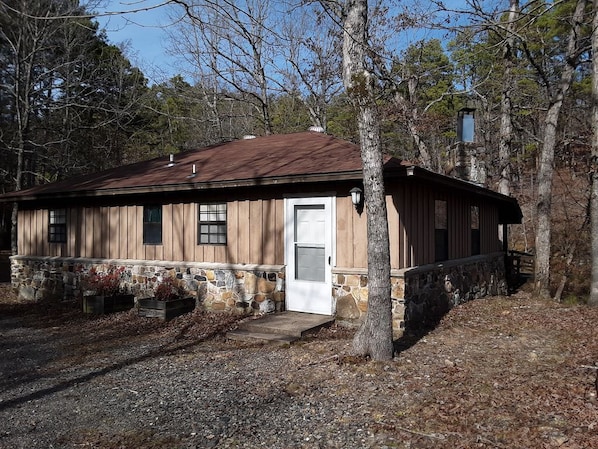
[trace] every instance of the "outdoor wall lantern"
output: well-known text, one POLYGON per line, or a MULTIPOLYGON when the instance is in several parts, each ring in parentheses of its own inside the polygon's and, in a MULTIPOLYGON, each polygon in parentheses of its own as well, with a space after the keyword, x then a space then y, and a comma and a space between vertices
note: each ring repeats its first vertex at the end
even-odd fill
POLYGON ((356 210, 360 215, 363 210, 363 191, 360 187, 355 187, 350 190, 350 191, 352 203, 355 207, 356 210))

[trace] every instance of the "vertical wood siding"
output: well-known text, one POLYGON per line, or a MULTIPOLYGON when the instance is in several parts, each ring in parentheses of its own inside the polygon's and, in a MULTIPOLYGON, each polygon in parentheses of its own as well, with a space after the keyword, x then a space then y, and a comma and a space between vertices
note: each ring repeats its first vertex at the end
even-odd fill
MULTIPOLYGON (((188 261, 241 264, 284 264, 284 199, 235 200, 227 203, 227 245, 197 245, 198 203, 177 203, 163 205, 163 240, 161 245, 143 245, 143 207, 135 205, 107 207, 87 207, 67 209, 67 240, 65 244, 48 243, 48 210, 19 210, 18 236, 19 254, 26 255, 126 259, 188 261)), ((434 223, 436 199, 446 201, 448 213, 449 258, 458 258, 471 256, 471 206, 479 206, 480 238, 480 250, 482 254, 502 250, 498 237, 498 212, 495 204, 478 202, 470 196, 437 189, 415 182, 405 182, 389 186, 386 199, 389 225, 391 268, 398 269, 433 263, 435 258, 434 223)), ((367 268, 367 231, 366 210, 361 215, 356 212, 349 196, 336 197, 336 263, 337 267, 367 268)))
POLYGON ((227 245, 197 245, 198 206, 194 203, 163 204, 162 245, 143 245, 143 206, 88 207, 67 209, 67 243, 48 243, 48 209, 19 211, 18 236, 19 254, 28 255, 124 259, 135 259, 258 264, 284 264, 283 219, 284 199, 234 201, 227 203, 227 245))
POLYGON ((499 220, 498 211, 494 205, 486 203, 478 204, 480 213, 480 251, 482 254, 496 252, 502 250, 502 245, 499 239, 498 232, 499 220))
MULTIPOLYGON (((498 228, 498 212, 496 205, 476 202, 473 197, 459 193, 435 189, 427 185, 414 182, 392 185, 387 188, 387 204, 389 228, 391 267, 397 269, 433 263, 435 262, 435 200, 447 201, 448 251, 450 259, 462 258, 471 256, 472 247, 471 234, 471 206, 475 205, 479 207, 480 219, 480 250, 482 254, 500 251, 501 247, 497 238, 498 228)), ((337 267, 362 268, 367 267, 366 240, 366 212, 359 216, 352 205, 349 197, 337 198, 337 267)))

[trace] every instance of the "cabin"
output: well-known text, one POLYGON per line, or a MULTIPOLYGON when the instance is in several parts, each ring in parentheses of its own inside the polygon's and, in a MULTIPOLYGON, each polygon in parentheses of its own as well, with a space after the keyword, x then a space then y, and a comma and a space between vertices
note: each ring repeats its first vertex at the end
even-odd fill
MULTIPOLYGON (((368 303, 366 204, 364 208, 362 165, 359 146, 320 132, 307 131, 293 134, 252 137, 128 165, 0 196, 0 203, 18 202, 18 254, 11 257, 11 281, 24 299, 69 298, 81 296, 81 277, 93 267, 98 272, 114 266, 123 271, 123 282, 137 298, 152 296, 154 287, 166 276, 176 277, 205 309, 249 313, 287 310, 327 315, 347 320, 362 320, 368 303)), ((393 326, 399 335, 408 323, 433 321, 455 304, 484 295, 507 293, 505 266, 506 232, 499 234, 499 227, 521 222, 522 214, 516 200, 469 182, 435 173, 392 157, 384 157, 384 174, 390 236, 393 326)))

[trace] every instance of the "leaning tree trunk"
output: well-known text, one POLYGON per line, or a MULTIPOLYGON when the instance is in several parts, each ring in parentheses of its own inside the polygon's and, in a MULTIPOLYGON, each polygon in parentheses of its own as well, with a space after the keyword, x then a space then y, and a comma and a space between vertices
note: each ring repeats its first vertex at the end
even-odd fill
POLYGON ((591 157, 592 164, 591 175, 590 207, 591 221, 591 236, 592 274, 589 304, 593 306, 598 306, 598 0, 593 0, 593 32, 591 41, 592 49, 592 97, 593 101, 592 118, 593 138, 592 136, 591 157))
POLYGON ((393 357, 389 238, 383 174, 383 159, 379 139, 379 129, 373 90, 374 86, 372 78, 365 68, 365 51, 367 43, 367 0, 347 0, 344 12, 343 67, 343 81, 349 96, 358 110, 358 126, 360 137, 367 219, 368 257, 368 309, 364 322, 353 339, 353 351, 359 355, 368 355, 377 360, 387 360, 393 357))
POLYGON ((550 267, 551 239, 551 196, 554 160, 554 154, 556 145, 557 129, 560 112, 565 96, 571 85, 579 57, 578 40, 582 34, 581 27, 586 4, 586 0, 578 0, 573 17, 573 22, 569 36, 564 60, 566 61, 556 93, 552 98, 544 122, 544 133, 538 177, 537 221, 535 242, 536 246, 535 283, 534 294, 544 298, 550 298, 550 267))

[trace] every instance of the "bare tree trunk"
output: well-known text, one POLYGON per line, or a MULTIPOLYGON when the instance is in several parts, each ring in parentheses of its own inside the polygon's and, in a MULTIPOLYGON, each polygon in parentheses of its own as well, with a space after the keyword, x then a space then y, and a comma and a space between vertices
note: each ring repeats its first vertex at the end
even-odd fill
MULTIPOLYGON (((420 165, 427 169, 433 170, 434 168, 431 155, 426 144, 421 137, 420 133, 417 126, 418 112, 417 106, 414 105, 414 102, 410 103, 405 99, 403 95, 398 92, 396 92, 394 96, 394 102, 403 112, 409 132, 415 143, 418 149, 420 165)), ((413 98, 415 94, 414 90, 415 88, 410 82, 409 89, 410 94, 413 98)))
POLYGON ((582 34, 581 29, 586 0, 578 0, 575 11, 572 18, 573 22, 568 39, 567 51, 564 58, 566 61, 556 93, 552 96, 544 123, 544 134, 538 174, 538 197, 536 209, 537 213, 536 240, 535 286, 534 293, 541 297, 550 298, 550 264, 551 242, 551 197, 554 159, 557 134, 557 128, 560 112, 565 96, 571 85, 578 58, 578 40, 582 34))
POLYGON ((592 158, 590 202, 591 228, 591 236, 592 277, 590 291, 589 304, 598 308, 598 0, 593 0, 593 32, 591 41, 592 49, 592 98, 593 102, 592 117, 592 125, 593 131, 591 151, 592 158))
POLYGON ((554 296, 554 300, 558 302, 562 302, 562 294, 566 285, 568 278, 569 272, 568 268, 572 262, 575 255, 577 245, 574 243, 569 246, 567 253, 566 262, 566 267, 561 275, 561 279, 558 287, 554 296))
POLYGON ((505 195, 510 195, 511 172, 512 132, 512 102, 511 98, 513 87, 513 77, 512 73, 514 53, 514 31, 519 5, 519 0, 510 0, 510 7, 507 26, 507 34, 503 53, 504 73, 503 90, 501 100, 501 115, 499 135, 499 165, 500 173, 498 188, 499 192, 505 195))
POLYGON ((391 360, 393 355, 390 268, 389 237, 383 174, 383 161, 379 138, 379 128, 371 75, 365 68, 368 9, 366 0, 346 0, 343 18, 344 27, 343 48, 343 80, 349 96, 358 109, 358 125, 360 136, 367 218, 368 254, 368 309, 364 323, 356 334, 353 343, 354 352, 359 355, 368 355, 377 360, 391 360))

